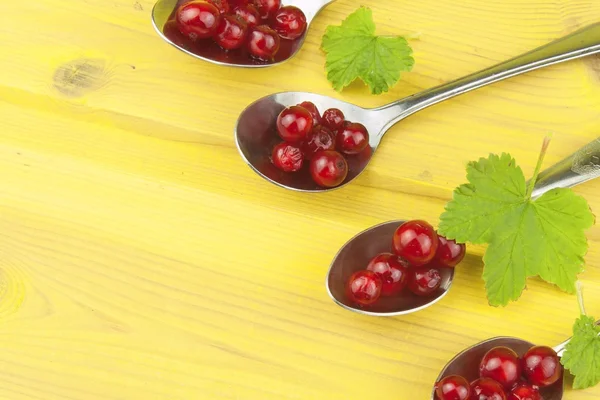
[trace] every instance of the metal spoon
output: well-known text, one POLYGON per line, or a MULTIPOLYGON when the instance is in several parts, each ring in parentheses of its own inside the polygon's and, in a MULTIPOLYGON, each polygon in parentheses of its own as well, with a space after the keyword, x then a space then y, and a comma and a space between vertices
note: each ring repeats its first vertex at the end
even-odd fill
MULTIPOLYGON (((365 230, 348 241, 335 256, 330 266, 326 279, 326 290, 333 301, 345 309, 362 314, 374 316, 397 316, 412 313, 431 306, 443 298, 448 292, 452 284, 454 276, 454 268, 444 268, 440 270, 442 277, 442 283, 440 289, 429 297, 419 297, 405 291, 399 296, 381 299, 376 305, 366 309, 360 308, 348 301, 345 292, 346 283, 349 277, 358 270, 365 269, 371 259, 378 254, 392 251, 391 246, 392 238, 395 231, 404 221, 398 220, 384 223, 365 230)), ((532 196, 536 198, 549 190, 560 187, 572 187, 600 176, 600 137, 591 142, 556 164, 546 169, 539 174, 532 196)))
MULTIPOLYGON (((436 382, 438 382, 445 377, 451 375, 459 375, 464 377, 467 381, 471 382, 479 378, 479 364, 484 355, 491 349, 498 346, 504 346, 509 348, 516 352, 520 357, 530 349, 534 344, 521 339, 510 337, 498 337, 486 340, 464 350, 452 359, 444 368, 439 375, 436 382)), ((561 400, 563 396, 563 377, 561 376, 558 381, 551 385, 540 390, 540 393, 544 400, 561 400)), ((566 346, 570 340, 569 339, 553 348, 560 357, 563 353, 566 346)), ((436 400, 435 387, 435 383, 431 395, 431 400, 436 400)))
MULTIPOLYGON (((438 376, 436 383, 445 377, 451 375, 459 375, 464 377, 467 381, 471 382, 479 377, 478 365, 486 352, 495 347, 502 346, 508 347, 517 353, 520 357, 535 344, 517 338, 511 337, 497 337, 483 341, 464 350, 447 363, 438 376)), ((564 388, 563 376, 561 376, 556 383, 547 387, 540 389, 540 393, 544 400, 561 400, 563 396, 564 388)), ((559 357, 562 357, 567 345, 572 339, 571 337, 553 348, 559 357)), ((435 387, 435 383, 431 395, 431 400, 436 400, 435 387)), ((600 325, 600 320, 594 324, 600 325)))
POLYGON ((335 0, 313 0, 309 1, 303 0, 286 0, 282 1, 282 5, 289 6, 295 6, 299 8, 304 12, 307 22, 307 27, 303 36, 295 41, 290 55, 286 58, 278 62, 270 63, 244 64, 235 63, 225 59, 217 60, 197 54, 183 47, 179 44, 174 42, 164 34, 163 28, 177 5, 178 0, 158 0, 155 4, 152 11, 152 22, 156 31, 161 38, 178 49, 191 56, 217 65, 247 68, 260 68, 271 67, 282 64, 296 55, 302 46, 305 40, 307 32, 311 24, 320 11, 335 0))
POLYGON ((349 176, 338 188, 348 184, 363 171, 372 155, 379 145, 385 133, 396 123, 420 110, 458 95, 504 79, 537 69, 562 62, 600 53, 600 23, 596 23, 520 56, 481 71, 378 108, 368 109, 326 96, 302 92, 286 92, 269 95, 254 102, 242 112, 236 124, 235 133, 236 144, 241 155, 253 170, 270 182, 287 189, 304 192, 323 192, 333 189, 318 187, 311 179, 306 170, 295 173, 280 173, 269 162, 271 147, 278 141, 275 126, 277 116, 284 108, 305 101, 311 101, 322 111, 328 108, 338 108, 343 111, 347 119, 365 125, 370 133, 369 145, 372 151, 361 159, 349 157, 351 163, 349 176))

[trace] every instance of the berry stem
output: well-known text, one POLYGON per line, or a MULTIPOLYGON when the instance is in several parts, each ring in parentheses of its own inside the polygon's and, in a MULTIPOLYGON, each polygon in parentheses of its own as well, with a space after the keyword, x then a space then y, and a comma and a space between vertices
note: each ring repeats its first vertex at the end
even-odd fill
POLYGON ((581 282, 577 280, 576 285, 577 299, 581 315, 586 315, 583 296, 583 286, 581 282))
POLYGON ((527 200, 531 199, 532 194, 544 159, 552 136, 552 134, 545 137, 542 146, 538 159, 534 172, 533 176, 529 183, 529 185, 526 196, 527 200))

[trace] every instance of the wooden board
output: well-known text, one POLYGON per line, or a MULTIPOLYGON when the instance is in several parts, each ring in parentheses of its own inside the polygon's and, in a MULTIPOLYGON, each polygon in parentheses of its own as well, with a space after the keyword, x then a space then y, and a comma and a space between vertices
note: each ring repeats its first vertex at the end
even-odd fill
MULTIPOLYGON (((421 33, 420 39, 411 41, 417 65, 387 94, 373 97, 360 82, 337 94, 324 77, 324 56, 318 48, 325 26, 338 23, 362 3, 338 0, 319 15, 299 56, 277 68, 251 71, 218 67, 193 59, 161 41, 150 25, 151 0, 39 0, 27 2, 0 1, 0 399, 33 399, 258 399, 427 399, 437 373, 457 351, 496 334, 518 336, 536 343, 553 345, 568 337, 578 312, 576 299, 534 278, 518 303, 500 309, 487 306, 481 276, 483 247, 471 246, 450 294, 434 307, 406 317, 383 319, 361 316, 341 309, 328 298, 324 286, 325 272, 338 247, 357 232, 385 220, 419 217, 436 223, 455 186, 463 182, 465 162, 493 152, 512 152, 528 176, 533 169, 543 136, 555 133, 545 165, 550 165, 600 135, 600 59, 596 57, 551 67, 484 88, 423 111, 392 128, 366 172, 345 189, 314 196, 285 191, 263 181, 243 163, 233 143, 235 117, 253 100, 276 91, 307 89, 368 106, 378 106, 491 65, 600 20, 600 3, 596 0, 463 0, 371 0, 379 34, 421 33)), ((586 272, 582 276, 589 313, 600 318, 600 228, 590 229, 586 272)), ((575 189, 600 211, 600 184, 592 181, 575 189)), ((569 400, 600 399, 600 387, 566 393, 569 400)))

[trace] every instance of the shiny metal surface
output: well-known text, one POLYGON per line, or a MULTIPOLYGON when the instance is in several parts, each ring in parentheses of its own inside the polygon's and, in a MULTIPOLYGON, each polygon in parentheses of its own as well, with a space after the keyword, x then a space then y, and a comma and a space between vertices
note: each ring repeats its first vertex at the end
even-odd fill
POLYGON ((163 33, 162 29, 175 7, 178 0, 158 0, 155 4, 152 11, 152 23, 155 30, 162 39, 176 48, 189 55, 195 58, 218 65, 243 68, 263 68, 277 66, 287 61, 295 56, 302 46, 306 37, 306 33, 309 29, 314 19, 322 9, 336 0, 286 0, 282 1, 282 5, 293 5, 303 10, 307 20, 307 26, 306 31, 300 40, 294 53, 286 59, 280 62, 270 64, 248 65, 234 64, 215 60, 198 55, 185 49, 173 42, 167 37, 163 33))
POLYGON ((369 159, 360 161, 357 170, 341 185, 335 188, 321 188, 312 183, 307 175, 297 174, 282 174, 273 169, 269 161, 270 145, 276 141, 275 121, 278 114, 283 108, 305 101, 313 101, 321 111, 333 107, 341 108, 348 120, 363 123, 370 132, 370 145, 374 153, 388 129, 401 120, 420 110, 458 95, 498 81, 530 71, 562 62, 600 53, 600 22, 579 30, 569 35, 507 61, 443 85, 433 88, 379 108, 367 109, 345 102, 313 93, 295 92, 277 93, 258 100, 247 107, 242 113, 236 124, 235 135, 238 148, 245 161, 261 176, 271 182, 286 189, 308 192, 322 192, 341 188, 359 175, 368 163, 369 159))
POLYGON ((538 197, 550 190, 560 187, 571 187, 595 178, 600 177, 600 137, 591 142, 560 162, 540 173, 534 190, 532 196, 534 198, 538 197))
POLYGON ((366 268, 369 261, 379 253, 392 252, 391 244, 394 232, 404 221, 399 220, 384 223, 371 228, 358 234, 347 242, 333 259, 326 280, 326 287, 329 295, 335 303, 348 310, 367 315, 376 316, 397 316, 412 313, 431 306, 443 298, 451 287, 454 275, 454 268, 441 268, 442 282, 440 289, 431 296, 419 297, 406 290, 398 296, 380 299, 377 304, 367 309, 361 309, 347 301, 345 294, 345 284, 350 276, 355 272, 366 268))

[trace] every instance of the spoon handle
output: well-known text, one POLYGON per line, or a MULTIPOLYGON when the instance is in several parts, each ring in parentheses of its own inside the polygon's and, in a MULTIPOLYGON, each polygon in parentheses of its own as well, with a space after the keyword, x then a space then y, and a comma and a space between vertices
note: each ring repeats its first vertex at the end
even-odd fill
POLYGON ((550 190, 559 187, 564 188, 572 187, 600 176, 600 138, 597 138, 574 153, 556 164, 548 168, 540 173, 531 197, 536 198, 550 190))
POLYGON ((453 97, 495 82, 537 69, 590 55, 600 53, 600 23, 595 23, 533 50, 504 62, 448 83, 429 89, 380 108, 383 117, 390 121, 386 124, 387 128, 402 119, 420 110, 453 97))

